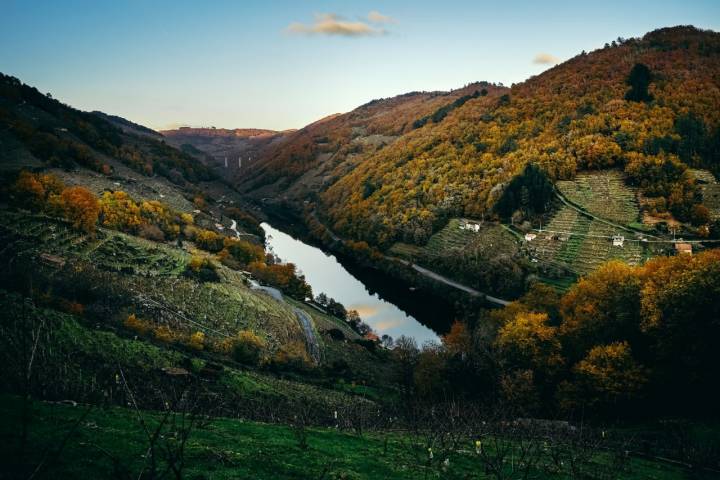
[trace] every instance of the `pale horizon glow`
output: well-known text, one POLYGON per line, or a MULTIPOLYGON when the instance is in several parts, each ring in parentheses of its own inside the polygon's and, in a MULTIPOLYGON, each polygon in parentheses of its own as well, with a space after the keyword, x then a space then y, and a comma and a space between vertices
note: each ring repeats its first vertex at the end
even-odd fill
POLYGON ((52 95, 63 102, 83 110, 100 110, 158 130, 182 125, 227 128, 297 129, 334 113, 347 112, 371 100, 416 91, 451 90, 479 80, 509 85, 520 82, 584 51, 592 51, 617 38, 637 37, 657 28, 690 24, 706 29, 720 30, 720 1, 657 0, 589 2, 512 0, 500 3, 464 0, 363 2, 358 0, 300 2, 220 1, 199 3, 185 0, 103 2, 92 0, 5 0, 0 18, 0 71, 52 95))

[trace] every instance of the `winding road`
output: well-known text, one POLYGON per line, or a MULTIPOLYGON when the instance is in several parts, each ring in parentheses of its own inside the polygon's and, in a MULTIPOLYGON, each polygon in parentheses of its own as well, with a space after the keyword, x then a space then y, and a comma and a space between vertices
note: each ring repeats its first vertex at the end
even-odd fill
MULTIPOLYGON (((455 281, 438 273, 400 258, 386 255, 382 255, 386 259, 398 262, 411 267, 420 274, 426 277, 460 290, 474 296, 483 297, 489 302, 501 306, 509 305, 510 301, 495 297, 479 291, 455 281)), ((325 230, 334 241, 339 242, 344 241, 321 222, 314 211, 310 213, 311 217, 323 226, 325 230)))
POLYGON ((457 282, 438 273, 405 260, 395 257, 386 257, 386 258, 397 261, 410 267, 420 274, 426 277, 460 290, 474 296, 483 297, 489 302, 497 305, 504 306, 508 305, 510 302, 506 300, 486 294, 470 287, 457 282))

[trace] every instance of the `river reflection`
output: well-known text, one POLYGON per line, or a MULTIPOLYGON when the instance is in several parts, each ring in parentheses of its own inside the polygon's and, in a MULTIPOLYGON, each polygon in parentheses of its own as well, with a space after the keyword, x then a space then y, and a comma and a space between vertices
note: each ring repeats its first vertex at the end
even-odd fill
POLYGON ((343 304, 348 309, 357 310, 363 320, 367 323, 380 335, 387 334, 395 338, 401 335, 412 336, 421 344, 427 341, 438 341, 438 335, 430 329, 392 303, 382 299, 378 294, 369 292, 367 287, 347 270, 334 256, 326 254, 318 248, 309 245, 263 222, 262 227, 266 234, 268 247, 285 262, 292 262, 301 270, 316 295, 323 292, 343 304))

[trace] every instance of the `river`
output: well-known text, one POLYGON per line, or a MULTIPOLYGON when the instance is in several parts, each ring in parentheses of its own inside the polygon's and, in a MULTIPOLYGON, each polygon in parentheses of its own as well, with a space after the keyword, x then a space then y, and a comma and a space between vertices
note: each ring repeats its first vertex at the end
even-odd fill
POLYGON ((266 223, 262 223, 262 227, 266 233, 267 247, 285 262, 294 263, 302 273, 312 288, 315 295, 324 292, 328 297, 340 302, 348 309, 357 310, 363 320, 379 335, 387 334, 395 338, 404 335, 414 337, 419 344, 429 341, 438 341, 438 334, 426 325, 432 325, 441 333, 446 331, 453 317, 452 306, 428 292, 415 291, 375 270, 363 269, 347 263, 343 265, 335 256, 327 254, 318 248, 307 244, 266 223))

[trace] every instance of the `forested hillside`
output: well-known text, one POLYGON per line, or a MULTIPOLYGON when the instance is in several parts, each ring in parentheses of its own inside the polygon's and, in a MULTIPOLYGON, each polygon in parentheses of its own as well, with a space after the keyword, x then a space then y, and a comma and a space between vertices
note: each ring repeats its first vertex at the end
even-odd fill
POLYGON ((71 168, 81 166, 108 176, 112 176, 114 169, 113 164, 117 161, 146 176, 161 175, 180 185, 212 179, 213 175, 209 168, 190 155, 169 146, 147 129, 123 119, 102 114, 79 111, 52 98, 51 94, 43 94, 36 89, 20 82, 17 78, 0 74, 0 124, 4 127, 0 132, 0 164, 4 170, 24 166, 71 168))
POLYGON ((483 97, 496 98, 505 88, 480 81, 450 92, 413 92, 390 98, 373 100, 348 113, 329 116, 288 135, 286 139, 264 152, 262 162, 246 177, 242 178, 241 189, 261 195, 271 196, 281 193, 288 198, 302 198, 337 181, 355 168, 360 160, 381 150, 406 134, 423 127, 441 122, 453 111, 472 99, 483 97))
POLYGON ((690 165, 718 170, 718 131, 720 92, 720 34, 680 27, 652 32, 641 39, 621 41, 591 53, 584 53, 526 82, 513 86, 510 92, 499 99, 483 98, 470 101, 439 123, 428 125, 372 156, 331 187, 321 197, 337 230, 381 244, 398 239, 423 242, 445 218, 455 215, 481 216, 490 213, 503 192, 502 186, 531 162, 539 164, 551 179, 571 179, 580 170, 622 167, 633 183, 640 186, 654 209, 669 210, 675 217, 701 224, 707 221, 697 197, 697 188, 686 168, 690 165))
MULTIPOLYGON (((352 161, 345 161, 316 185, 320 191, 317 201, 334 231, 387 248, 396 240, 422 244, 452 217, 464 216, 480 218, 497 214, 495 207, 504 194, 504 187, 530 163, 538 164, 551 181, 574 178, 578 171, 611 168, 623 168, 628 182, 640 188, 644 210, 702 227, 710 222, 699 187, 687 167, 699 167, 718 172, 720 81, 720 34, 691 27, 675 27, 654 31, 639 39, 619 39, 594 52, 583 53, 506 91, 490 87, 488 95, 474 95, 467 89, 462 93, 471 97, 428 122, 428 112, 442 103, 451 104, 446 97, 434 97, 432 108, 428 102, 408 104, 401 98, 370 104, 348 114, 311 125, 296 133, 296 140, 279 145, 266 161, 262 181, 244 185, 252 187, 278 179, 287 186, 320 161, 319 151, 330 157, 357 144, 353 141, 343 147, 338 140, 353 135, 352 119, 374 108, 386 108, 382 123, 371 123, 364 132, 398 136, 383 147, 357 149, 352 161), (407 106, 402 115, 388 108, 388 101, 407 106)), ((311 198, 317 189, 305 188, 304 194, 311 198)))

